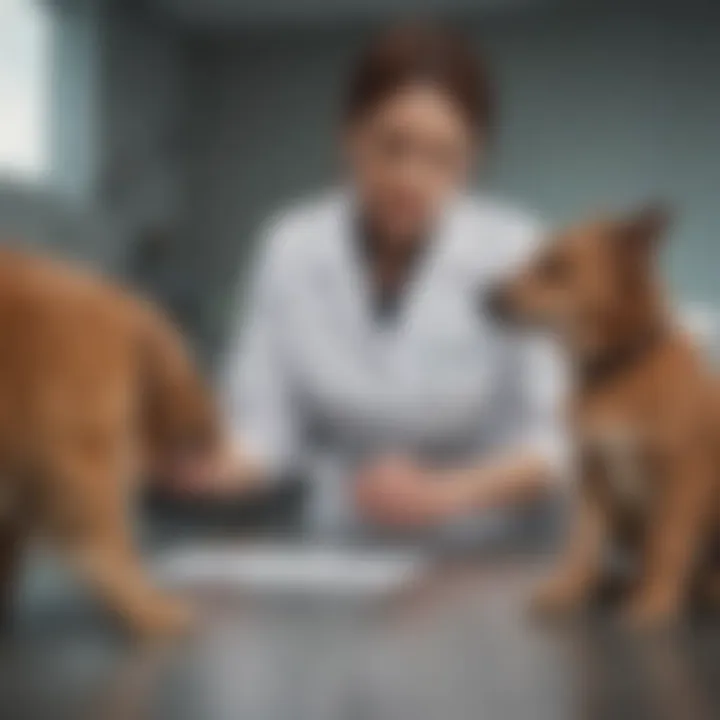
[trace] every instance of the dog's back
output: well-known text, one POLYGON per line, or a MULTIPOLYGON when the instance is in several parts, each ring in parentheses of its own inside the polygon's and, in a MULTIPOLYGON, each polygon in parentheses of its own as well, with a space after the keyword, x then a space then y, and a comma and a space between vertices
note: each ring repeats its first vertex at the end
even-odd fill
POLYGON ((0 603, 11 586, 19 554, 29 536, 41 534, 66 556, 118 616, 141 635, 175 632, 188 626, 188 609, 154 589, 145 576, 133 551, 127 507, 129 480, 165 454, 171 454, 191 444, 214 442, 217 429, 213 406, 180 335, 156 308, 92 274, 43 258, 3 248, 0 252, 0 603))
POLYGON ((71 447, 86 447, 89 453, 107 433, 122 433, 133 447, 126 448, 136 456, 172 451, 178 444, 210 439, 216 428, 212 403, 178 332, 156 308, 115 286, 88 273, 45 258, 7 249, 0 251, 0 465, 8 475, 43 472, 71 447))

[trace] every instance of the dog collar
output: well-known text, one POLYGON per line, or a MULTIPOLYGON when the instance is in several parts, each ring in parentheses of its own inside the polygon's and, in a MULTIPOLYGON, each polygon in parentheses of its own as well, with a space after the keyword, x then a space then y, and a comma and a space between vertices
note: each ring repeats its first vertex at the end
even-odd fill
POLYGON ((660 323, 651 327, 630 342, 613 349, 608 352, 581 364, 581 378, 583 386, 588 387, 600 384, 630 369, 640 362, 659 346, 666 337, 668 330, 666 324, 660 323))

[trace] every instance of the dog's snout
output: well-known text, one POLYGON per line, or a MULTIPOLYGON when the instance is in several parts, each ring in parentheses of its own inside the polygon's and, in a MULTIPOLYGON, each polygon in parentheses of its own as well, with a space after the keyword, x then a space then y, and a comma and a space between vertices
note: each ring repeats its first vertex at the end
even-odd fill
POLYGON ((485 292, 481 300, 481 309, 483 313, 492 318, 499 321, 506 321, 510 318, 511 312, 507 293, 503 286, 498 285, 491 288, 485 292))

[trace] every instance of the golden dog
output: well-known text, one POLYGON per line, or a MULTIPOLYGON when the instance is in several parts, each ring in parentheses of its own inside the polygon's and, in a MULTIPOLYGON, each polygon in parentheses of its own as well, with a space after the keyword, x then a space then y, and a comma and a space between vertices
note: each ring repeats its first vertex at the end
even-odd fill
POLYGON ((624 614, 633 624, 650 626, 666 622, 680 612, 694 587, 718 590, 720 574, 714 565, 720 507, 720 407, 716 380, 698 350, 672 320, 654 268, 656 249, 669 221, 661 207, 649 207, 629 217, 589 221, 558 233, 515 276, 500 284, 490 296, 489 307, 499 317, 552 331, 568 353, 573 375, 569 420, 580 477, 579 495, 573 531, 558 569, 538 593, 535 604, 544 611, 563 611, 580 606, 594 595, 607 568, 604 561, 609 543, 622 545, 638 563, 624 614))
POLYGON ((218 434, 214 406, 176 330, 156 309, 109 283, 57 262, 17 251, 0 249, 0 591, 7 600, 22 548, 30 537, 40 534, 59 549, 121 619, 138 634, 164 634, 183 630, 190 618, 185 606, 155 590, 146 578, 133 549, 127 512, 133 477, 190 445, 209 451, 218 434))

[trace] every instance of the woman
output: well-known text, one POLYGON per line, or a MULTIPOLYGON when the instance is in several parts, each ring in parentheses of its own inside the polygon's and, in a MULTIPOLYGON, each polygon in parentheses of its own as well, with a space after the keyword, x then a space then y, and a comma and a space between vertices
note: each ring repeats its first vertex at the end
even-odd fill
POLYGON ((492 93, 483 67, 457 36, 434 28, 408 27, 393 30, 373 44, 359 62, 349 84, 344 111, 344 149, 348 178, 346 186, 272 219, 262 239, 252 292, 227 358, 228 406, 234 446, 219 473, 233 485, 262 483, 290 472, 305 475, 316 484, 313 503, 315 522, 336 527, 356 518, 393 525, 435 525, 482 508, 525 503, 543 494, 555 482, 562 457, 561 438, 554 420, 557 374, 543 349, 504 334, 480 310, 481 290, 526 254, 538 235, 535 223, 524 215, 485 198, 469 198, 464 192, 473 159, 483 159, 493 120, 492 93))

